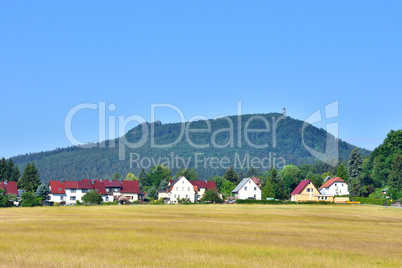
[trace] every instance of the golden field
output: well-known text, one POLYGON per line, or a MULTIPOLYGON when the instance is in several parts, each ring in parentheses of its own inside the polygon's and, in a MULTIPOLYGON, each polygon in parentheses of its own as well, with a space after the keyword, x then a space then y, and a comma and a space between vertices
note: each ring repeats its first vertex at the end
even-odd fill
POLYGON ((126 206, 9 208, 0 209, 0 266, 5 267, 259 267, 351 267, 371 267, 375 266, 402 267, 402 209, 369 206, 325 205, 150 205, 132 205, 126 206))

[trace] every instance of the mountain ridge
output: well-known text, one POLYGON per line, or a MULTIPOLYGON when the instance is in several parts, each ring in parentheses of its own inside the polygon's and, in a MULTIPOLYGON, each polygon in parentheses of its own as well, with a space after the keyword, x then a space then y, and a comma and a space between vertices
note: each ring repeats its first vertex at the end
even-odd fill
MULTIPOLYGON (((242 163, 246 160, 256 162, 264 162, 260 169, 263 170, 269 166, 280 168, 274 161, 279 161, 283 164, 310 164, 318 161, 306 149, 303 144, 301 131, 305 122, 276 113, 268 114, 250 114, 238 116, 231 116, 214 119, 193 121, 184 123, 171 123, 163 124, 159 121, 141 124, 127 131, 125 135, 119 138, 82 146, 73 146, 65 148, 59 148, 45 152, 33 153, 12 157, 13 161, 21 168, 28 162, 34 161, 41 175, 41 182, 62 178, 66 180, 87 179, 111 177, 114 173, 118 172, 124 176, 129 172, 137 174, 142 166, 148 171, 153 164, 164 163, 176 173, 180 168, 195 168, 201 178, 207 179, 215 175, 222 175, 228 165, 233 166, 238 170, 245 170, 245 166, 236 166, 236 161, 242 163), (177 142, 173 147, 161 148, 156 148, 155 145, 167 144, 177 142), (145 137, 145 142, 138 148, 128 148, 132 144, 138 143, 145 137), (270 131, 246 132, 248 130, 267 129, 270 131), (179 136, 183 128, 188 128, 189 132, 179 136), (191 132, 191 128, 201 130, 200 132, 191 132), (254 148, 265 144, 266 148, 254 148), (225 162, 225 166, 221 165, 220 161, 225 162)), ((327 131, 310 125, 305 128, 304 137, 304 144, 321 153, 325 153, 327 138, 327 131)), ((342 160, 346 160, 355 146, 338 139, 339 156, 342 160)), ((363 156, 368 156, 370 151, 359 147, 363 156)), ((336 140, 333 136, 329 134, 329 140, 336 140)))

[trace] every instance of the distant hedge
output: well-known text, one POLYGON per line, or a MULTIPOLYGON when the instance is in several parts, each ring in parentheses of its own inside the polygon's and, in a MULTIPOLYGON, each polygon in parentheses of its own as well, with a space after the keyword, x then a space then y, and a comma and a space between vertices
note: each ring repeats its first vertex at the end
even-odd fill
POLYGON ((238 204, 282 204, 282 202, 281 200, 275 201, 277 200, 262 200, 246 199, 245 200, 237 199, 236 202, 238 204))
POLYGON ((380 206, 384 205, 385 206, 390 205, 390 200, 388 203, 388 201, 384 199, 380 199, 365 197, 350 197, 350 200, 356 201, 356 202, 360 201, 361 204, 365 204, 382 205, 380 206))

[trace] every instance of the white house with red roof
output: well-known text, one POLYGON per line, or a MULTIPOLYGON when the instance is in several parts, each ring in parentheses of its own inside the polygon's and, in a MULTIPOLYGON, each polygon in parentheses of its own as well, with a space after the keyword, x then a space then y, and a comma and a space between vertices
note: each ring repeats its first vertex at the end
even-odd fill
POLYGON ((138 200, 140 194, 138 181, 130 181, 86 180, 81 181, 50 181, 49 184, 50 192, 48 201, 52 203, 57 202, 57 203, 64 202, 68 205, 76 204, 76 200, 82 202, 82 197, 90 190, 95 190, 102 195, 103 202, 111 202, 118 199, 123 194, 128 200, 133 201, 138 200))
POLYGON ((254 177, 250 178, 244 178, 235 188, 235 189, 231 192, 234 193, 234 197, 237 199, 250 199, 261 200, 261 190, 259 186, 255 183, 257 177, 254 177))
POLYGON ((196 202, 200 201, 200 200, 207 189, 211 189, 217 191, 216 183, 213 181, 190 181, 186 179, 183 175, 175 180, 170 180, 168 186, 167 190, 159 192, 158 197, 164 199, 168 203, 177 203, 181 199, 189 199, 192 203, 196 202))
POLYGON ((320 192, 321 194, 330 195, 349 195, 348 188, 348 186, 346 182, 340 178, 339 177, 335 177, 326 181, 320 188, 320 192))

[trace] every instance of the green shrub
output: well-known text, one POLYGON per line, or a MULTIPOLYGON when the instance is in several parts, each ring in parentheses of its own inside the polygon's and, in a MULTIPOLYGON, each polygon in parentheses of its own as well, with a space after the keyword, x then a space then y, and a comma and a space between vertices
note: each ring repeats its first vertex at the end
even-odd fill
POLYGON ((362 204, 366 204, 381 205, 386 205, 387 203, 388 202, 384 199, 380 199, 367 197, 350 197, 351 202, 352 200, 356 202, 360 202, 362 204))
POLYGON ((119 203, 119 201, 117 200, 110 202, 104 202, 103 205, 118 205, 119 203))
POLYGON ((95 190, 90 190, 85 193, 85 194, 82 198, 83 203, 84 203, 87 205, 93 205, 100 204, 103 202, 102 195, 100 194, 95 190))
POLYGON ((33 192, 23 192, 21 196, 21 206, 24 207, 28 207, 41 206, 42 204, 42 199, 41 197, 37 197, 33 192))

